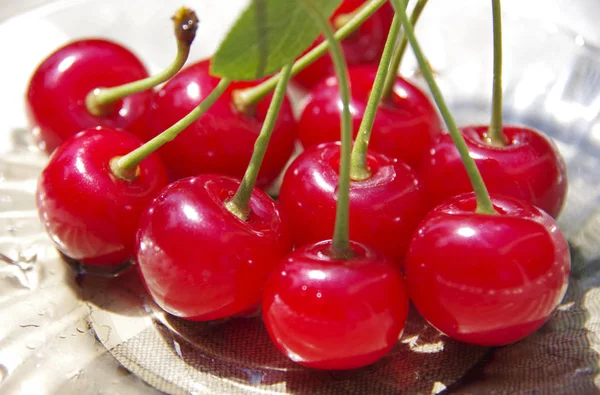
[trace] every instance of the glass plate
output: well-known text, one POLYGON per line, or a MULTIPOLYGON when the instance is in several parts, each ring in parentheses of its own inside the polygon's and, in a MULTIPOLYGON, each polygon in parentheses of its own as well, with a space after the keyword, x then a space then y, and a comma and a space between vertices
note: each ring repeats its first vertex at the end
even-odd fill
MULTIPOLYGON (((567 161, 570 184, 568 201, 559 221, 573 248, 573 274, 568 294, 553 318, 538 332, 516 345, 495 349, 470 346, 451 341, 423 322, 413 311, 399 344, 385 359, 369 367, 349 372, 315 372, 292 364, 272 346, 258 318, 239 319, 214 323, 189 323, 164 314, 153 304, 139 283, 134 269, 113 278, 90 276, 61 259, 38 223, 33 197, 37 178, 48 158, 33 145, 23 109, 23 95, 29 76, 39 61, 60 45, 80 37, 93 36, 114 39, 133 49, 154 73, 169 63, 175 50, 169 17, 181 3, 171 0, 83 0, 56 2, 0 24, 0 53, 4 54, 0 82, 0 266, 0 387, 2 394, 38 394, 255 393, 368 394, 464 392, 517 392, 588 393, 597 392, 600 310, 599 306, 600 199, 600 116, 600 52, 576 34, 549 23, 508 14, 505 19, 505 120, 537 127, 554 138, 567 161)), ((487 121, 490 107, 492 58, 488 7, 478 4, 469 9, 469 17, 457 24, 458 13, 438 3, 426 12, 418 30, 442 88, 459 122, 478 123, 487 121)), ((192 53, 194 61, 210 55, 245 0, 189 0, 202 21, 192 53)), ((424 85, 410 55, 402 67, 403 74, 424 85)))

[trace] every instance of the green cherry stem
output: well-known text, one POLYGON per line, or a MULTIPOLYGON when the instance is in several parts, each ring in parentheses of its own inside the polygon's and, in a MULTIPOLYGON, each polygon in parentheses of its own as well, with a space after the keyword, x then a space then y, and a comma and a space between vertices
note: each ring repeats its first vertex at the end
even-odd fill
POLYGON ((493 26, 493 86, 492 115, 487 141, 490 145, 502 147, 506 145, 507 141, 503 132, 502 117, 502 38, 501 15, 501 9, 500 0, 492 0, 493 26))
MULTIPOLYGON (((385 100, 390 97, 393 89, 394 83, 398 75, 398 71, 408 45, 408 40, 405 33, 403 34, 398 45, 395 49, 393 56, 392 62, 388 70, 382 96, 385 100)), ((429 0, 419 0, 413 9, 410 19, 413 26, 415 26, 419 19, 428 1, 429 0)))
POLYGON ((352 180, 364 180, 370 178, 371 173, 367 163, 367 158, 368 146, 377 110, 382 96, 384 84, 394 49, 400 29, 400 23, 396 14, 391 25, 381 58, 378 67, 368 101, 353 148, 351 156, 351 165, 350 176, 352 180))
POLYGON ((292 62, 282 68, 278 82, 259 135, 255 142, 253 153, 240 185, 233 197, 225 203, 227 209, 239 218, 246 221, 250 213, 249 204, 259 171, 269 143, 277 118, 280 109, 286 94, 286 89, 291 76, 292 62))
POLYGON ((350 92, 348 71, 346 62, 340 42, 336 38, 333 30, 329 22, 313 0, 304 0, 303 3, 313 16, 315 20, 320 26, 329 45, 329 49, 338 82, 342 107, 341 121, 341 154, 338 189, 338 198, 336 208, 336 216, 332 241, 332 257, 339 259, 346 259, 352 256, 349 238, 349 200, 350 178, 350 160, 352 141, 352 120, 350 108, 350 92))
POLYGON ((489 194, 479 171, 474 161, 470 156, 468 148, 462 135, 459 131, 455 122, 439 88, 436 83, 431 69, 427 61, 414 32, 414 29, 408 18, 405 9, 406 0, 391 0, 396 12, 402 23, 404 31, 407 36, 420 67, 422 73, 431 91, 437 106, 447 126, 452 139, 461 157, 476 196, 477 205, 476 212, 484 214, 497 214, 494 208, 489 194))
POLYGON ((172 78, 184 65, 188 58, 191 45, 195 37, 199 21, 194 11, 188 8, 181 7, 172 18, 174 25, 174 29, 177 42, 177 54, 175 60, 165 69, 156 75, 140 80, 125 84, 120 86, 108 88, 97 88, 92 91, 86 96, 85 103, 88 111, 95 116, 103 116, 109 111, 112 104, 125 97, 146 90, 150 89, 172 78))
POLYGON ((341 28, 343 27, 351 21, 364 7, 364 6, 369 3, 363 3, 362 5, 358 7, 354 10, 350 12, 338 15, 333 20, 333 25, 336 30, 341 28))
POLYGON ((141 161, 167 143, 172 140, 208 110, 225 91, 230 83, 228 79, 221 79, 218 84, 204 100, 194 109, 172 126, 161 133, 138 148, 123 156, 116 158, 111 161, 111 171, 118 177, 130 180, 135 174, 137 167, 141 161))
MULTIPOLYGON (((253 87, 238 90, 233 92, 233 98, 236 108, 242 112, 246 112, 255 104, 271 92, 275 87, 280 76, 280 72, 259 84, 253 87)), ((334 39, 341 40, 347 37, 355 31, 372 15, 382 6, 388 1, 386 0, 371 0, 363 6, 359 10, 345 25, 335 32, 334 39)), ((291 75, 294 76, 311 64, 327 52, 329 45, 328 41, 323 41, 295 62, 292 69, 291 75)))

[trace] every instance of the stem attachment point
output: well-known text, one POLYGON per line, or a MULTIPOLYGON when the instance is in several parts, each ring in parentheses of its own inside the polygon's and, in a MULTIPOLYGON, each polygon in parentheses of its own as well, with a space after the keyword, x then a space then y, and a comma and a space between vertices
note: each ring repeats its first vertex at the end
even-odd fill
POLYGON ((117 156, 112 158, 109 162, 109 167, 114 176, 125 181, 131 182, 135 180, 140 174, 140 169, 137 165, 132 168, 123 168, 119 163, 122 156, 117 156))

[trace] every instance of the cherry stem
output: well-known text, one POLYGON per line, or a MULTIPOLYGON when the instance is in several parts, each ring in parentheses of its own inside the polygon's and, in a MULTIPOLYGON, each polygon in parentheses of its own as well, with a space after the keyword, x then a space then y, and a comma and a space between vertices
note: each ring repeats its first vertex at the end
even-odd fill
POLYGON ((352 180, 364 180, 370 178, 371 173, 367 163, 367 158, 368 146, 376 114, 382 95, 387 72, 390 66, 390 63, 401 25, 396 14, 392 22, 378 67, 374 81, 367 104, 352 151, 351 158, 350 176, 352 180))
MULTIPOLYGON (((394 52, 392 62, 388 70, 382 96, 384 100, 391 96, 396 79, 398 75, 399 68, 407 48, 408 44, 408 40, 406 34, 402 34, 400 41, 394 52)), ((417 23, 428 0, 419 0, 413 9, 410 19, 413 26, 417 23)))
POLYGON ((419 44, 415 34, 414 29, 407 16, 405 9, 406 0, 391 0, 396 12, 402 23, 404 31, 407 36, 420 67, 422 73, 431 91, 435 102, 447 126, 452 139, 461 157, 476 196, 477 207, 475 212, 485 214, 497 214, 480 173, 474 161, 471 157, 466 143, 455 122, 439 88, 436 83, 431 69, 419 44))
POLYGON ((194 109, 172 126, 161 133, 138 148, 119 158, 111 167, 114 174, 120 178, 127 179, 127 175, 138 166, 141 161, 167 143, 172 140, 195 121, 210 108, 223 93, 231 82, 226 79, 221 79, 218 84, 202 102, 194 109))
POLYGON ((329 45, 329 49, 338 82, 342 107, 341 118, 341 154, 336 212, 336 216, 332 241, 332 257, 336 259, 347 259, 352 256, 349 238, 349 200, 350 178, 350 159, 352 144, 352 120, 350 108, 350 92, 348 70, 341 44, 336 38, 333 30, 329 22, 313 0, 304 0, 304 4, 312 14, 314 19, 320 26, 329 45))
MULTIPOLYGON (((280 72, 260 84, 253 87, 238 90, 233 92, 234 103, 239 111, 245 112, 267 95, 274 89, 280 76, 280 72)), ((363 6, 359 8, 359 11, 345 25, 335 32, 334 36, 336 40, 343 40, 355 31, 372 15, 382 6, 388 1, 386 0, 371 0, 363 6)), ((294 76, 303 70, 327 52, 330 44, 326 41, 323 41, 295 62, 292 68, 291 76, 294 76)))
POLYGON ((249 204, 259 171, 267 149, 278 115, 286 94, 286 89, 291 76, 292 62, 281 69, 281 77, 278 82, 260 133, 255 142, 252 156, 241 183, 234 196, 224 204, 227 209, 239 218, 246 221, 250 213, 249 204))
POLYGON ((363 4, 352 11, 347 13, 341 14, 337 16, 333 19, 333 25, 335 29, 339 29, 341 28, 350 22, 364 7, 367 3, 363 3, 363 4))
POLYGON ((507 144, 506 138, 503 132, 502 117, 502 44, 501 9, 500 0, 492 0, 493 26, 493 54, 494 58, 493 63, 493 87, 492 114, 489 132, 486 140, 490 145, 502 147, 507 144))
POLYGON ((110 112, 111 106, 117 101, 127 96, 150 89, 170 79, 183 67, 187 60, 190 52, 190 48, 195 37, 199 21, 194 11, 185 7, 181 7, 172 18, 174 25, 174 29, 177 42, 177 54, 175 59, 166 69, 155 75, 147 78, 111 88, 97 88, 92 91, 86 96, 85 103, 88 111, 95 116, 103 116, 110 112))

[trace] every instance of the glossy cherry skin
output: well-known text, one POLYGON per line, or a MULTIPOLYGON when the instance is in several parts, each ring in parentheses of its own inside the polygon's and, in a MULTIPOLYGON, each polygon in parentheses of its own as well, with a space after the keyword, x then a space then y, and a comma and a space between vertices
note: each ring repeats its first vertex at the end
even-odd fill
MULTIPOLYGON (((510 196, 528 201, 542 209, 555 218, 559 215, 567 195, 567 174, 564 160, 553 142, 538 131, 524 127, 506 126, 503 130, 509 143, 504 147, 491 146, 485 142, 485 134, 489 130, 487 126, 464 127, 460 130, 464 137, 470 152, 483 178, 490 193, 510 196)), ((472 187, 458 153, 449 135, 445 134, 437 139, 423 159, 423 163, 418 168, 433 207, 453 196, 471 191, 472 187)))
POLYGON ((492 198, 499 215, 475 214, 475 199, 473 194, 465 194, 453 198, 433 210, 420 225, 412 241, 405 263, 405 273, 409 293, 415 306, 423 317, 443 333, 456 340, 483 346, 501 346, 521 340, 535 331, 543 325, 561 301, 566 291, 570 269, 570 258, 567 242, 552 217, 526 201, 505 197, 492 198))
POLYGON ((295 362, 311 368, 332 370, 351 369, 368 365, 382 358, 397 342, 405 326, 408 308, 408 298, 402 276, 397 267, 366 246, 352 241, 353 258, 345 259, 333 259, 330 253, 331 241, 325 241, 299 248, 289 255, 277 266, 266 285, 263 301, 263 320, 270 336, 279 350, 295 362))
POLYGON ((141 145, 141 141, 137 137, 125 132, 106 128, 87 129, 71 137, 55 150, 39 179, 36 196, 40 220, 57 248, 68 257, 88 265, 116 265, 133 258, 135 238, 139 219, 146 207, 168 182, 166 169, 157 155, 151 155, 140 163, 138 175, 132 182, 117 178, 110 169, 109 163, 112 158, 124 155, 141 145))
MULTIPOLYGON (((205 173, 222 174, 242 178, 251 157, 255 141, 259 133, 270 103, 270 97, 259 102, 254 110, 253 114, 242 114, 234 108, 231 95, 234 89, 250 86, 250 83, 233 83, 206 113, 173 140, 162 147, 159 151, 174 179, 205 173)), ((148 138, 153 137, 172 125, 196 107, 218 84, 219 79, 209 75, 209 59, 194 64, 186 68, 164 86, 155 96, 150 117, 148 138)), ((263 187, 272 182, 280 173, 293 151, 295 142, 297 125, 292 113, 290 102, 286 99, 282 105, 257 181, 258 186, 263 187)))
MULTIPOLYGON (((394 14, 392 6, 386 3, 368 19, 351 35, 341 42, 346 61, 349 66, 363 64, 377 64, 382 54, 394 14)), ((334 68, 330 55, 326 53, 294 77, 294 81, 307 89, 311 88, 326 76, 334 73, 334 68)), ((338 16, 351 13, 364 5, 365 0, 344 0, 332 16, 331 21, 335 21, 338 16)), ((322 42, 324 37, 320 36, 306 52, 322 42)))
MULTIPOLYGON (((395 83, 393 93, 390 98, 384 101, 377 111, 369 144, 370 148, 391 157, 400 159, 412 167, 416 167, 429 147, 441 133, 441 126, 437 112, 426 95, 418 88, 399 76, 395 83)), ((321 143, 340 140, 340 113, 341 109, 338 84, 336 76, 329 76, 311 90, 300 118, 298 126, 299 139, 305 148, 321 143)), ((351 85, 351 103, 353 122, 353 135, 356 136, 367 105, 368 100, 378 66, 356 66, 349 69, 351 85)))
POLYGON ((126 130, 138 136, 142 136, 153 94, 151 90, 131 95, 117 102, 106 116, 94 116, 86 109, 85 100, 87 94, 97 88, 116 86, 148 77, 148 73, 144 66, 132 52, 117 43, 101 39, 89 39, 72 42, 58 49, 40 64, 31 77, 26 93, 26 108, 30 122, 40 146, 50 153, 67 138, 85 129, 101 126, 126 130))
MULTIPOLYGON (((350 239, 370 246, 398 264, 401 263, 413 233, 427 212, 426 199, 420 182, 416 174, 404 163, 370 151, 368 161, 372 176, 367 180, 351 182, 350 193, 350 239)), ((335 220, 340 161, 340 143, 326 143, 308 149, 295 159, 287 170, 282 183, 279 198, 281 209, 289 219, 295 245, 300 246, 326 239, 333 233, 335 220)))
POLYGON ((225 202, 232 197, 240 184, 240 180, 220 175, 203 174, 198 176, 181 179, 168 186, 151 204, 141 220, 137 236, 136 253, 138 267, 147 289, 158 305, 170 314, 186 319, 200 321, 213 320, 247 312, 260 303, 265 280, 272 269, 291 249, 291 243, 287 227, 274 201, 258 188, 253 191, 250 203, 251 214, 245 222, 225 209, 225 202))

